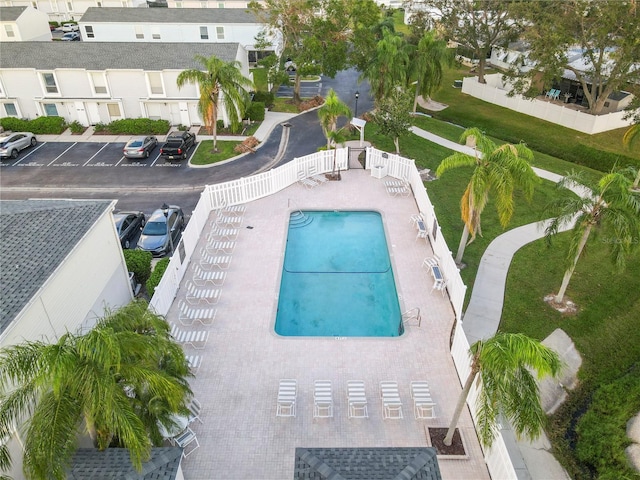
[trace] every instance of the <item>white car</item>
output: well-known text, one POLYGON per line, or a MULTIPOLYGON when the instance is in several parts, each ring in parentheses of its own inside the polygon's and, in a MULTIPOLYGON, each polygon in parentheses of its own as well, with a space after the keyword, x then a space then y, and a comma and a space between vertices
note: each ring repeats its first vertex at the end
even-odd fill
POLYGON ((59 30, 63 32, 77 32, 79 31, 79 27, 77 24, 67 23, 58 28, 60 29, 59 30))
POLYGON ((27 132, 13 132, 0 136, 0 158, 9 158, 16 159, 18 156, 20 151, 26 148, 35 146, 37 142, 36 138, 33 133, 27 132))

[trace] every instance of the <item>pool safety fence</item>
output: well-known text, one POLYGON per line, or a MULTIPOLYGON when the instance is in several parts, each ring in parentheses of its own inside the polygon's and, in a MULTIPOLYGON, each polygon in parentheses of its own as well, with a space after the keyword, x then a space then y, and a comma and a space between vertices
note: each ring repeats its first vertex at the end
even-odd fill
MULTIPOLYGON (((172 305, 181 282, 189 265, 191 257, 206 225, 211 211, 219 208, 241 204, 274 194, 298 182, 300 172, 319 174, 331 172, 334 168, 334 152, 336 170, 348 170, 348 147, 331 151, 323 151, 299 158, 271 170, 249 177, 205 187, 164 274, 150 302, 150 308, 159 314, 166 315, 172 305)), ((440 266, 447 283, 446 288, 456 316, 456 330, 451 351, 461 383, 464 383, 470 369, 469 346, 462 328, 462 310, 466 289, 452 255, 441 232, 434 209, 414 161, 394 154, 367 147, 365 168, 369 170, 376 166, 386 165, 387 175, 409 183, 419 210, 425 220, 428 232, 428 238, 434 252, 440 259, 440 266)), ((516 479, 515 471, 501 434, 498 433, 491 449, 484 450, 486 463, 492 478, 516 479)), ((477 394, 475 386, 467 401, 475 423, 477 412, 475 405, 477 394)))

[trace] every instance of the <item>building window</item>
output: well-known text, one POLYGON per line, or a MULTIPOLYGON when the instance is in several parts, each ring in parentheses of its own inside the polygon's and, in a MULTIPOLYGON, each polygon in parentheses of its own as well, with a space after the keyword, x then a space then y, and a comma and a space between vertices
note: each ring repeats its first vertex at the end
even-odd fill
POLYGON ((31 5, 34 9, 37 9, 38 8, 37 1, 33 1, 32 0, 31 5))
POLYGON ((203 40, 205 40, 209 39, 208 30, 209 29, 205 26, 201 26, 200 29, 200 38, 203 40))
POLYGON ((160 40, 161 38, 161 36, 160 31, 158 27, 152 27, 152 39, 156 40, 160 40))
POLYGON ((200 7, 203 8, 208 8, 208 2, 206 1, 201 1, 200 3, 200 7))
POLYGON ((55 0, 50 0, 50 8, 52 12, 57 12, 59 11, 58 6, 58 2, 55 0))
POLYGON ((42 78, 44 85, 46 93, 53 94, 60 94, 57 86, 55 77, 53 73, 43 73, 42 78))
POLYGON ((107 95, 108 93, 107 85, 105 76, 103 72, 90 72, 91 82, 93 86, 94 94, 97 95, 107 95))
POLYGON ((67 4, 67 8, 68 12, 72 12, 74 11, 73 8, 73 3, 70 1, 68 1, 67 4))
POLYGON ((98 7, 102 7, 102 2, 97 0, 96 2, 96 6, 98 7))
POLYGON ((119 104, 115 103, 108 103, 107 105, 108 113, 111 118, 120 117, 121 117, 120 109, 119 104))
POLYGON ((13 25, 6 24, 5 27, 6 36, 10 38, 15 37, 15 33, 13 29, 13 25))
POLYGON ((224 2, 219 2, 218 4, 218 8, 225 8, 225 6, 224 2))
POLYGON ((18 116, 16 107, 14 103, 5 103, 4 106, 5 111, 7 116, 14 116, 14 117, 18 116))
POLYGON ((129 6, 127 1, 126 0, 121 2, 122 7, 127 7, 129 6))
POLYGON ((57 108, 55 104, 43 104, 44 110, 46 116, 58 116, 58 113, 57 108))
POLYGON ((144 35, 143 26, 141 25, 136 25, 134 26, 135 32, 135 38, 138 39, 144 39, 144 35))
POLYGON ((219 25, 216 29, 217 39, 220 40, 224 40, 225 37, 224 32, 224 27, 220 26, 219 25))
POLYGON ((164 95, 164 90, 162 81, 162 77, 161 73, 157 72, 148 72, 147 75, 149 87, 150 95, 164 95))
POLYGON ((94 31, 92 26, 85 26, 85 30, 87 38, 95 38, 95 36, 94 31))
POLYGON ((175 8, 182 8, 183 6, 182 2, 176 2, 175 4, 175 8))

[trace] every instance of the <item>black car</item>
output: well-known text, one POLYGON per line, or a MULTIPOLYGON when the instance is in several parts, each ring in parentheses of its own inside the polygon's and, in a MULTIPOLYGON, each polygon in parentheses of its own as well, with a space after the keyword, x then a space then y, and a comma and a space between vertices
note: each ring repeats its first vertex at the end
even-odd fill
POLYGON ((160 155, 170 161, 177 160, 183 160, 187 158, 187 152, 195 145, 196 139, 196 135, 187 131, 176 131, 170 133, 167 137, 166 141, 160 150, 160 155))
POLYGON ((137 249, 151 252, 153 256, 160 257, 172 252, 175 248, 180 240, 182 230, 184 227, 184 215, 182 209, 175 205, 165 206, 167 208, 159 208, 150 215, 138 241, 137 249))
POLYGON ((131 244, 135 241, 139 234, 141 229, 145 226, 146 219, 143 212, 119 212, 113 214, 116 229, 118 233, 122 247, 126 249, 130 248, 131 244))

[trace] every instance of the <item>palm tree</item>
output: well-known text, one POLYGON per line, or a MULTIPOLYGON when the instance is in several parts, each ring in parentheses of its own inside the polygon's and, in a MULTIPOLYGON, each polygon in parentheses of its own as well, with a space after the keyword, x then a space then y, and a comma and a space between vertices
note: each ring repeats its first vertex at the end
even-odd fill
POLYGON ((495 427, 499 415, 503 414, 510 420, 518 436, 526 435, 533 440, 540 435, 545 419, 545 413, 541 406, 537 385, 531 370, 537 371, 537 379, 550 375, 557 377, 563 365, 556 352, 524 334, 499 333, 487 340, 479 340, 469 347, 472 358, 471 371, 465 382, 453 415, 444 444, 450 446, 461 413, 473 383, 478 375, 482 384, 477 401, 478 410, 477 429, 479 437, 484 446, 490 447, 495 435, 495 427))
POLYGON ((378 42, 374 56, 360 77, 367 79, 370 84, 370 90, 373 95, 376 102, 384 98, 395 86, 406 84, 408 66, 409 64, 408 45, 404 39, 399 35, 383 27, 383 38, 378 42))
POLYGON ((323 105, 318 110, 318 115, 324 134, 327 139, 327 149, 331 149, 331 143, 330 132, 335 132, 337 128, 337 121, 340 116, 351 117, 351 109, 343 102, 342 102, 334 90, 330 89, 323 105))
POLYGON ((332 175, 335 179, 336 171, 337 149, 337 145, 340 144, 344 147, 344 143, 349 137, 349 130, 345 127, 340 129, 327 132, 328 142, 335 145, 333 158, 332 175))
POLYGON ((2 394, 0 405, 0 432, 7 432, 13 424, 26 424, 23 465, 26 478, 66 478, 66 469, 77 447, 77 438, 83 429, 88 432, 97 448, 102 450, 114 444, 130 449, 131 462, 138 469, 149 456, 153 438, 157 439, 157 422, 166 420, 165 412, 183 412, 186 400, 191 393, 186 378, 189 372, 182 348, 172 340, 167 323, 160 317, 149 311, 145 302, 135 301, 98 321, 97 325, 86 334, 65 333, 53 344, 37 341, 11 346, 0 351, 0 386, 2 394), (139 402, 139 392, 156 399, 163 408, 157 416, 141 414, 140 409, 147 413, 152 408, 139 402))
MULTIPOLYGON (((625 133, 623 137, 623 142, 628 148, 632 145, 637 138, 640 138, 640 112, 636 116, 636 123, 629 128, 625 133)), ((632 188, 635 190, 639 189, 640 181, 640 165, 635 173, 635 177, 632 188)))
POLYGON ((523 190, 528 201, 532 198, 535 186, 540 180, 533 171, 529 163, 533 158, 533 152, 523 144, 505 144, 498 146, 488 138, 477 128, 470 128, 463 133, 459 142, 465 144, 471 136, 475 141, 475 157, 458 152, 442 160, 436 171, 437 177, 451 169, 463 167, 475 167, 461 200, 461 210, 464 227, 462 236, 455 261, 461 263, 465 247, 475 239, 476 234, 481 234, 481 215, 490 197, 495 197, 495 204, 502 227, 506 227, 512 216, 514 209, 514 192, 516 187, 523 190), (472 238, 467 242, 470 234, 472 238))
POLYGON ((591 190, 592 194, 584 197, 566 197, 558 198, 549 205, 549 210, 554 216, 544 232, 548 242, 565 226, 574 222, 567 259, 567 266, 560 289, 555 297, 555 303, 562 303, 570 280, 591 233, 595 230, 606 232, 611 250, 611 257, 617 268, 624 268, 626 255, 640 243, 640 193, 631 189, 632 181, 621 171, 612 171, 604 176, 594 185, 587 185, 582 175, 574 172, 564 177, 557 187, 565 190, 571 184, 586 184, 591 190))
POLYGON ((193 58, 204 66, 204 70, 190 69, 182 71, 177 78, 177 85, 180 89, 187 83, 198 84, 200 91, 200 99, 198 105, 199 110, 205 122, 213 136, 213 151, 217 152, 217 123, 220 106, 224 108, 230 120, 232 125, 237 125, 249 102, 247 89, 253 88, 252 82, 243 76, 240 70, 240 63, 236 61, 226 62, 214 56, 207 58, 201 55, 197 55, 193 58))
POLYGON ((411 64, 412 68, 411 77, 416 77, 416 84, 413 108, 413 113, 416 112, 418 97, 429 98, 434 91, 441 85, 443 77, 443 63, 451 64, 453 57, 451 50, 447 48, 447 43, 443 40, 436 39, 435 34, 431 31, 427 31, 420 40, 412 55, 411 64))

